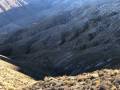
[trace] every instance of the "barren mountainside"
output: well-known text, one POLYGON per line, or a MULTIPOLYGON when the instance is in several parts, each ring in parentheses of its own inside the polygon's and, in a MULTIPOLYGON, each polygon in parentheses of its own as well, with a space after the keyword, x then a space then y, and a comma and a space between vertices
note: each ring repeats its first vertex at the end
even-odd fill
POLYGON ((36 24, 31 26, 31 27, 23 29, 21 29, 9 35, 0 46, 0 50, 1 54, 2 54, 10 57, 14 59, 10 62, 14 63, 21 67, 24 72, 29 73, 23 68, 32 70, 31 73, 36 73, 35 77, 40 77, 40 75, 44 76, 45 75, 64 75, 62 74, 74 75, 83 72, 90 71, 101 68, 105 67, 110 68, 110 67, 119 66, 119 46, 120 48, 119 41, 119 0, 114 0, 116 1, 112 1, 97 3, 93 5, 92 3, 86 4, 79 8, 69 9, 68 10, 55 15, 49 16, 45 18, 36 24))
MULTIPOLYGON (((72 76, 97 70, 104 69, 119 69, 120 65, 120 0, 75 0, 46 0, 17 0, 18 2, 23 3, 27 3, 19 7, 15 7, 10 9, 0 14, 0 54, 12 58, 6 62, 8 62, 19 67, 19 71, 37 80, 44 79, 44 77, 50 77, 68 75, 72 76)), ((0 1, 0 6, 3 4, 0 1)), ((4 0, 7 1, 13 1, 11 0, 4 0)), ((46 80, 42 84, 45 82, 46 85, 46 80)))

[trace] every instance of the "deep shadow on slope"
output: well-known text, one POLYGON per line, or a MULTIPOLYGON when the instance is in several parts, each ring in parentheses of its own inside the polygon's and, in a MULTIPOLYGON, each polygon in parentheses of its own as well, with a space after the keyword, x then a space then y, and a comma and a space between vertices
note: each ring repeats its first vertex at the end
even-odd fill
MULTIPOLYGON (((96 7, 87 6, 87 7, 82 8, 78 8, 73 11, 73 10, 66 12, 61 13, 58 15, 52 16, 45 19, 40 22, 36 25, 26 29, 18 31, 9 36, 9 37, 0 47, 0 53, 7 56, 12 58, 8 62, 12 63, 20 67, 21 69, 20 71, 36 79, 42 79, 46 76, 53 76, 72 75, 76 75, 85 72, 92 71, 103 68, 119 68, 120 58, 120 32, 119 28, 120 24, 119 11, 117 10, 111 10, 108 12, 102 13, 103 8, 99 10, 99 7, 96 11, 96 7)), ((111 8, 111 4, 107 4, 109 5, 105 7, 107 8, 111 8)))
MULTIPOLYGON (((85 72, 92 71, 103 68, 119 68, 119 58, 120 60, 119 54, 120 52, 119 47, 120 49, 119 40, 119 29, 118 31, 114 31, 114 29, 109 28, 107 32, 106 28, 108 28, 108 26, 103 27, 102 31, 101 28, 96 29, 93 33, 92 30, 94 29, 90 29, 90 27, 93 23, 86 24, 86 22, 82 32, 80 27, 75 27, 71 29, 63 29, 66 28, 53 29, 53 27, 43 32, 42 31, 31 35, 31 30, 27 31, 21 31, 14 34, 12 34, 17 36, 16 40, 12 35, 13 39, 9 38, 9 39, 12 43, 13 44, 4 45, 3 47, 3 51, 1 51, 1 53, 7 56, 9 56, 14 60, 8 61, 20 67, 21 69, 20 71, 26 74, 31 76, 36 79, 41 79, 45 77, 46 76, 53 76, 72 75, 76 75, 85 72), (64 32, 52 33, 56 31, 51 30, 56 30, 63 31, 64 32), (53 34, 53 37, 48 36, 53 34), (26 36, 22 39, 21 37, 26 36), (64 31, 66 30, 71 30, 69 31, 64 31), (16 41, 18 42, 13 42, 16 41)), ((95 26, 99 27, 99 23, 95 26)), ((93 20, 89 22, 93 22, 95 20, 93 20)), ((108 22, 112 22, 110 21, 105 21, 108 22)), ((104 22, 104 20, 100 22, 104 22)), ((6 43, 8 42, 10 41, 6 41, 6 43)), ((105 26, 103 25, 100 27, 105 26)))

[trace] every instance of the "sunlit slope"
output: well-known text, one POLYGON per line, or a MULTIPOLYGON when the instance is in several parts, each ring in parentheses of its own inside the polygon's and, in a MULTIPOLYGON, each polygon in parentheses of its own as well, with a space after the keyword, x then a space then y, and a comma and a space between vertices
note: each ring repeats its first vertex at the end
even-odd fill
POLYGON ((12 90, 19 89, 20 90, 22 88, 35 82, 35 81, 31 79, 33 78, 30 78, 30 77, 23 74, 17 71, 18 69, 19 68, 15 66, 0 59, 0 90, 12 90))
POLYGON ((24 6, 22 5, 28 4, 23 0, 0 0, 0 13, 11 9, 17 7, 24 6))

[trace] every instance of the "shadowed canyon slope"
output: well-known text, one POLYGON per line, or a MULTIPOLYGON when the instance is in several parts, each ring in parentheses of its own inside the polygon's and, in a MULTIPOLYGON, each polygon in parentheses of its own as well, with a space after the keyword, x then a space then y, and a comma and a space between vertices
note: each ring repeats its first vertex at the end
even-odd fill
POLYGON ((102 68, 112 68, 119 67, 120 59, 120 0, 90 0, 89 1, 85 0, 62 0, 64 1, 57 0, 53 1, 46 0, 43 2, 45 6, 39 5, 41 0, 37 3, 38 0, 31 0, 28 4, 23 6, 25 7, 14 8, 0 14, 0 28, 0 54, 7 56, 13 59, 8 62, 15 64, 20 67, 21 72, 23 72, 37 79, 41 78, 45 76, 54 76, 67 74, 68 75, 75 75, 83 72, 96 70, 102 68), (13 12, 15 14, 12 16, 13 12))

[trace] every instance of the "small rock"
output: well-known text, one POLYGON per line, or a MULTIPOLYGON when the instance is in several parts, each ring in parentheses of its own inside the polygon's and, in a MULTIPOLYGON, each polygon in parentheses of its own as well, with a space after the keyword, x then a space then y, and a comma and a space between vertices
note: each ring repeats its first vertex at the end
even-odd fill
POLYGON ((117 88, 113 85, 112 84, 111 90, 117 90, 117 88))
POLYGON ((98 90, 107 90, 107 88, 105 86, 101 85, 100 85, 98 90))
POLYGON ((119 84, 120 86, 120 79, 116 79, 114 82, 115 84, 119 84))
POLYGON ((95 73, 90 75, 90 79, 93 79, 99 77, 98 73, 95 73))

